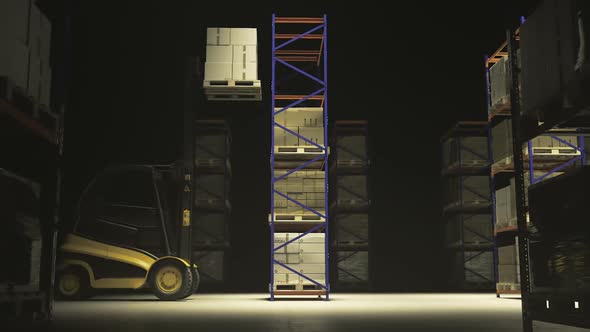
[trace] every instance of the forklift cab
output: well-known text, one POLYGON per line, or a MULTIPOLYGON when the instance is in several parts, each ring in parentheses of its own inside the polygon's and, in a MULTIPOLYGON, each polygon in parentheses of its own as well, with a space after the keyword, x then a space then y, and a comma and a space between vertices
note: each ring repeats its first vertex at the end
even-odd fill
POLYGON ((177 205, 180 186, 173 166, 132 165, 109 167, 93 179, 82 194, 75 215, 74 232, 67 235, 61 248, 62 260, 56 282, 57 294, 63 298, 80 298, 88 296, 90 290, 101 288, 125 288, 136 289, 148 286, 160 299, 175 300, 188 296, 196 290, 199 278, 196 266, 191 266, 189 261, 176 256, 179 248, 180 210, 177 205))

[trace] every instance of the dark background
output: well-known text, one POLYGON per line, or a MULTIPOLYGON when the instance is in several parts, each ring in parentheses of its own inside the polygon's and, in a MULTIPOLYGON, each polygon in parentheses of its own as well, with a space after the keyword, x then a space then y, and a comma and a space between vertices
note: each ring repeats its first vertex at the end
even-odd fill
MULTIPOLYGON (((269 210, 270 88, 270 57, 271 13, 286 16, 315 16, 328 14, 330 119, 368 119, 370 123, 372 226, 374 286, 379 291, 446 291, 445 273, 449 270, 443 246, 443 222, 441 217, 439 178, 440 159, 439 138, 456 120, 486 120, 483 66, 484 55, 493 52, 505 38, 505 28, 517 26, 520 16, 529 14, 539 0, 511 1, 491 1, 395 1, 384 7, 383 1, 343 2, 283 2, 272 7, 257 2, 195 1, 89 1, 54 4, 46 2, 57 18, 69 12, 72 35, 70 70, 65 76, 67 82, 62 219, 66 229, 72 223, 71 212, 83 186, 101 169, 110 164, 122 162, 171 163, 180 156, 182 139, 183 59, 185 55, 204 55, 206 26, 257 27, 259 38, 259 74, 265 88, 263 102, 217 103, 199 102, 196 108, 199 115, 222 114, 230 121, 233 135, 232 225, 231 274, 228 291, 263 291, 267 290, 269 244, 267 216, 269 210)), ((67 54, 60 34, 67 28, 62 22, 54 25, 54 54, 67 54)))

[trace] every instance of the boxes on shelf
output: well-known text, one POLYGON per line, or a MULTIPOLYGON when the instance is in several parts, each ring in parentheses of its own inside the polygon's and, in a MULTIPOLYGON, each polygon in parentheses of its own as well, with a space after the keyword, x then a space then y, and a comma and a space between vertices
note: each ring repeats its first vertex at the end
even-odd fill
POLYGON ((488 141, 487 137, 457 137, 446 140, 443 144, 443 168, 446 168, 454 166, 481 166, 489 164, 488 149, 488 141))
POLYGON ((509 61, 508 56, 502 56, 497 63, 492 66, 489 70, 491 107, 495 107, 506 104, 510 101, 510 89, 512 85, 510 81, 510 74, 509 61))
POLYGON ((520 44, 522 56, 523 79, 522 83, 523 109, 524 113, 535 113, 550 106, 558 106, 551 108, 553 112, 561 112, 564 101, 577 108, 575 94, 568 94, 569 85, 578 78, 588 78, 586 70, 589 64, 588 58, 584 51, 589 43, 590 23, 587 19, 587 9, 583 3, 575 0, 545 0, 526 21, 520 29, 520 44))
POLYGON ((515 243, 511 245, 500 247, 498 249, 498 283, 520 284, 520 278, 518 244, 518 238, 516 238, 515 243))
MULTIPOLYGON (((275 248, 290 240, 296 238, 295 242, 289 244, 275 252, 274 256, 275 260, 286 265, 290 268, 309 277, 322 284, 325 282, 325 233, 311 233, 297 239, 302 233, 275 233, 275 248)), ((280 284, 313 284, 312 282, 285 268, 278 264, 274 264, 275 283, 280 284)))
POLYGON ((368 244, 369 232, 369 215, 360 213, 346 214, 339 213, 334 216, 334 235, 336 243, 345 244, 368 244))

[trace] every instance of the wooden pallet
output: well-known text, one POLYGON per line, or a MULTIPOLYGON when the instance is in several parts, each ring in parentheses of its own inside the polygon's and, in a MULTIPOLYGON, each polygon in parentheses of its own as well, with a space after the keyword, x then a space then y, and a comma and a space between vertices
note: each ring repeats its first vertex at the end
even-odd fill
POLYGON ((311 154, 316 155, 321 155, 325 153, 324 150, 314 146, 275 146, 275 155, 281 155, 285 154, 292 155, 307 155, 311 154))
POLYGON ((496 290, 498 294, 520 294, 521 291, 520 284, 514 283, 497 283, 496 286, 496 290))
POLYGON ((274 284, 274 290, 277 291, 296 291, 300 292, 313 291, 324 291, 325 293, 325 290, 319 286, 310 282, 306 281, 305 283, 289 284, 274 284))
POLYGON ((495 117, 498 116, 510 116, 511 114, 511 102, 509 97, 504 97, 497 103, 494 106, 490 107, 488 118, 490 120, 495 117))
MULTIPOLYGON (((321 222, 325 222, 325 218, 319 216, 315 214, 274 214, 274 222, 277 223, 287 222, 285 223, 300 222, 304 223, 307 222, 315 222, 319 223, 321 222)), ((270 214, 269 216, 269 222, 270 220, 270 214)))
POLYGON ((261 85, 260 80, 252 80, 248 81, 236 80, 218 80, 214 81, 204 81, 203 86, 208 100, 227 101, 238 101, 253 100, 257 101, 262 99, 261 85))
MULTIPOLYGON (((579 156, 579 151, 578 154, 573 154, 569 153, 565 154, 533 154, 534 169, 537 171, 551 170, 567 161, 579 156)), ((513 155, 494 163, 491 167, 491 172, 493 176, 503 172, 514 172, 514 168, 513 155)), ((523 165, 525 169, 529 169, 529 162, 528 151, 527 154, 523 156, 523 165)), ((562 149, 560 148, 556 150, 562 149)), ((574 149, 568 148, 574 150, 574 149)))

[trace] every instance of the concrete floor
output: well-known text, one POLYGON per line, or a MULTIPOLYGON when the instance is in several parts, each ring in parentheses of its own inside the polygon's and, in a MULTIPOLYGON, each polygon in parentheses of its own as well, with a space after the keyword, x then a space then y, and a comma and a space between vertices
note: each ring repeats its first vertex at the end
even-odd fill
MULTIPOLYGON (((494 331, 521 331, 520 301, 516 299, 497 299, 495 295, 477 294, 333 294, 331 302, 298 299, 280 300, 273 303, 269 302, 267 294, 197 294, 184 301, 172 302, 157 301, 153 296, 145 295, 99 297, 87 302, 58 302, 55 306, 55 318, 50 331, 158 331, 192 331, 258 331, 308 331, 337 332, 350 331, 358 332, 381 331, 475 331, 479 332, 494 331)), ((536 331, 571 331, 565 328, 538 324, 536 331)))

